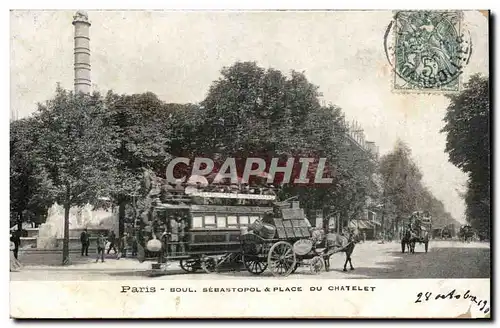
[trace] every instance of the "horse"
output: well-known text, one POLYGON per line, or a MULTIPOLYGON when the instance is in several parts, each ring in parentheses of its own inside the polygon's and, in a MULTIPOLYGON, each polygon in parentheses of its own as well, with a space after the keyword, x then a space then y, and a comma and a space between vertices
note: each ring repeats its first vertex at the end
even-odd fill
POLYGON ((412 229, 408 228, 404 230, 401 241, 402 251, 404 254, 406 245, 408 245, 408 249, 409 253, 415 253, 415 247, 417 239, 417 235, 412 229))
POLYGON ((463 242, 468 243, 471 241, 473 236, 474 236, 474 232, 472 230, 469 226, 464 226, 460 228, 460 233, 459 231, 460 237, 463 241, 463 242))
POLYGON ((325 263, 325 270, 329 272, 330 264, 330 256, 338 252, 344 252, 346 255, 346 259, 344 264, 343 271, 347 271, 346 267, 349 262, 350 266, 350 270, 354 270, 351 257, 355 247, 355 244, 360 241, 359 235, 359 231, 356 229, 352 229, 344 234, 328 233, 325 237, 325 253, 323 256, 325 263))

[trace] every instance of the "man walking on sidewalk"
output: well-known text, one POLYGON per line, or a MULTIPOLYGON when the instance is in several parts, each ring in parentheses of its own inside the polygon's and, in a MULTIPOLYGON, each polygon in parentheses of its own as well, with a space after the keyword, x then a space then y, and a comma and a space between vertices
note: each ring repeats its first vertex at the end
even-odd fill
POLYGON ((100 232, 97 238, 97 253, 96 264, 98 261, 100 256, 101 259, 101 262, 104 262, 104 253, 105 249, 106 241, 103 234, 101 233, 100 232))
POLYGON ((117 258, 118 259, 120 259, 122 257, 126 257, 127 250, 128 244, 128 234, 126 233, 124 233, 122 237, 120 239, 118 245, 119 243, 119 254, 117 258))
POLYGON ((18 260, 18 254, 20 246, 21 241, 20 236, 21 236, 21 232, 19 231, 14 231, 10 239, 13 243, 14 245, 13 254, 15 259, 18 260))
POLYGON ((114 250, 115 254, 117 254, 116 241, 117 243, 116 237, 114 231, 111 231, 108 238, 109 243, 110 243, 108 251, 107 249, 107 254, 109 254, 112 248, 114 250))
POLYGON ((89 243, 90 241, 89 235, 87 229, 85 228, 82 232, 80 236, 81 244, 82 247, 81 252, 81 256, 88 256, 89 243))

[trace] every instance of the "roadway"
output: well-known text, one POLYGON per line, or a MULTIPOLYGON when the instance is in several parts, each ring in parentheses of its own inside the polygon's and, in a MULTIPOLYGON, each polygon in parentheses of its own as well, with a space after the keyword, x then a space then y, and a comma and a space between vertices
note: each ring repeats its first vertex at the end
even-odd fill
MULTIPOLYGON (((429 248, 429 252, 425 254, 423 244, 417 244, 415 254, 401 253, 401 248, 399 242, 381 243, 371 241, 357 245, 352 256, 352 262, 355 270, 342 272, 345 254, 336 254, 331 257, 331 267, 329 272, 323 272, 318 275, 312 275, 307 267, 299 267, 295 274, 291 275, 288 279, 320 279, 324 278, 331 279, 367 278, 384 279, 443 278, 489 278, 491 265, 489 244, 480 242, 465 243, 457 241, 437 241, 431 240, 429 248)), ((95 263, 94 254, 89 257, 82 257, 76 253, 71 254, 72 265, 64 267, 59 266, 62 257, 60 253, 50 252, 21 252, 19 258, 23 266, 21 272, 11 272, 11 280, 47 280, 51 281, 72 280, 109 280, 166 279, 239 279, 243 278, 254 279, 261 278, 244 271, 207 274, 203 273, 188 274, 183 272, 176 263, 172 263, 168 268, 167 274, 152 278, 146 273, 151 266, 151 262, 140 263, 134 259, 124 258, 117 260, 115 255, 111 254, 107 256, 104 263, 95 263)), ((265 272, 263 276, 272 277, 271 273, 265 272)))

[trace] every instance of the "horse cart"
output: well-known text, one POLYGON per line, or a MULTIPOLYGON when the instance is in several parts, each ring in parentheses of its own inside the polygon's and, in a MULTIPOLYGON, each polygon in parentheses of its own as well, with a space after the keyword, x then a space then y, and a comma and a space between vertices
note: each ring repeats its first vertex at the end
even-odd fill
POLYGON ((476 235, 474 230, 470 225, 466 224, 466 225, 461 226, 459 232, 459 236, 460 240, 467 243, 473 240, 475 236, 476 235))
POLYGON ((403 221, 403 226, 401 236, 401 245, 402 253, 404 253, 407 247, 409 253, 415 253, 415 247, 416 243, 424 244, 424 249, 427 254, 428 250, 430 235, 430 231, 432 231, 432 222, 431 218, 428 214, 421 211, 415 211, 406 221, 403 221))
POLYGON ((317 247, 321 238, 315 238, 311 235, 311 231, 309 222, 306 218, 302 209, 297 207, 281 209, 277 216, 273 217, 270 215, 265 216, 263 220, 258 220, 249 226, 250 231, 242 233, 240 238, 241 246, 241 255, 244 266, 250 273, 257 275, 261 274, 267 269, 275 276, 287 276, 296 271, 300 265, 308 266, 312 274, 318 274, 325 266, 325 262, 323 258, 326 249, 317 247))

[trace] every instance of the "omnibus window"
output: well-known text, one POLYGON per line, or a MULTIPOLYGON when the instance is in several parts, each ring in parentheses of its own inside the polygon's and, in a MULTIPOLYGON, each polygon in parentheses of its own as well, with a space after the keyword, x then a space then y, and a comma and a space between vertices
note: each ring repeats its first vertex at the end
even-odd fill
POLYGON ((247 216, 239 216, 240 225, 248 225, 249 223, 249 217, 247 216))
POLYGON ((228 216, 227 219, 227 226, 229 227, 233 227, 238 226, 238 223, 237 216, 228 216))
POLYGON ((202 228, 203 226, 203 217, 193 217, 192 220, 192 227, 195 228, 202 228))
POLYGON ((218 214, 217 219, 217 227, 219 228, 223 228, 227 227, 227 217, 225 216, 219 216, 218 214))
POLYGON ((259 219, 259 216, 250 216, 249 221, 250 224, 254 223, 255 221, 259 219))
POLYGON ((215 216, 211 215, 208 215, 204 217, 204 225, 205 227, 210 226, 214 226, 216 225, 215 216))

